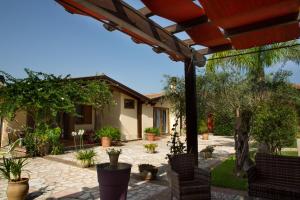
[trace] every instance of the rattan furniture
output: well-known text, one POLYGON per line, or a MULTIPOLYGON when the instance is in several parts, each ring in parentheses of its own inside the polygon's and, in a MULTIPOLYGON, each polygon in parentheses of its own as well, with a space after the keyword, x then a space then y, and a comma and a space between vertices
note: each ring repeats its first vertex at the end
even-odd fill
POLYGON ((287 200, 300 200, 300 157, 293 157, 273 155, 258 153, 255 158, 256 164, 248 169, 248 178, 249 196, 266 198, 270 199, 287 200))
POLYGON ((169 164, 167 172, 170 186, 171 190, 171 199, 184 200, 205 200, 210 199, 211 195, 210 184, 210 172, 204 170, 194 166, 194 154, 178 154, 180 155, 175 155, 169 158, 169 164))

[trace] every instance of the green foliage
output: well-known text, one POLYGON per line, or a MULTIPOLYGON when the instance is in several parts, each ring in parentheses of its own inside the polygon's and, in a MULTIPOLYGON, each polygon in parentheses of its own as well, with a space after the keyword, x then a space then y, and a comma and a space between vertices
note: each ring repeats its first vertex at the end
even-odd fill
POLYGON ((151 144, 145 144, 144 146, 146 149, 148 153, 155 153, 156 151, 156 147, 157 149, 158 145, 154 143, 149 143, 151 144))
POLYGON ((212 176, 212 185, 215 186, 240 190, 247 190, 247 179, 245 178, 236 176, 235 169, 235 159, 234 157, 230 157, 212 170, 211 174, 212 176))
POLYGON ((147 129, 146 127, 144 131, 147 133, 152 133, 156 135, 157 136, 161 135, 160 134, 160 130, 158 128, 154 127, 148 127, 147 129))
POLYGON ((15 159, 11 158, 7 158, 3 157, 3 164, 0 165, 0 172, 2 173, 3 177, 10 181, 16 182, 21 180, 22 179, 21 175, 24 167, 26 164, 27 166, 26 159, 19 158, 15 159))
POLYGON ((234 131, 235 117, 233 113, 229 113, 229 112, 227 113, 215 113, 214 118, 214 135, 228 136, 232 136, 234 135, 234 131))
POLYGON ((110 148, 106 150, 106 153, 109 155, 121 154, 122 153, 122 149, 118 149, 110 148))
POLYGON ((39 151, 39 150, 42 146, 47 145, 50 147, 51 154, 57 155, 63 153, 64 149, 62 144, 60 143, 61 129, 57 127, 55 128, 50 128, 47 124, 41 123, 43 124, 38 124, 34 130, 28 129, 26 136, 25 134, 24 145, 28 153, 30 156, 43 155, 39 151))
POLYGON ((76 159, 82 161, 82 160, 91 161, 93 162, 94 160, 95 155, 96 157, 96 152, 93 150, 81 150, 77 152, 76 155, 76 159))
POLYGON ((169 146, 169 154, 166 155, 166 158, 170 158, 173 155, 182 154, 186 152, 186 148, 185 143, 180 140, 180 138, 179 134, 176 130, 176 129, 178 125, 178 118, 179 116, 177 114, 176 119, 174 124, 173 124, 171 136, 170 141, 167 142, 167 146, 169 146))
POLYGON ((47 74, 39 72, 35 72, 25 68, 25 70, 27 77, 23 79, 17 79, 2 71, 0 73, 4 75, 5 81, 5 87, 0 87, 0 116, 8 118, 12 120, 15 116, 16 112, 21 110, 26 111, 33 121, 37 124, 44 123, 50 125, 56 124, 56 118, 59 113, 64 112, 76 115, 76 105, 84 104, 87 105, 91 105, 96 108, 102 109, 108 104, 112 103, 112 95, 107 84, 101 81, 86 81, 75 79, 70 79, 69 75, 65 77, 60 76, 56 76, 52 74, 47 74))
POLYGON ((253 121, 251 129, 251 133, 256 141, 262 142, 267 145, 268 149, 271 153, 279 153, 284 146, 288 146, 293 144, 298 128, 297 115, 293 107, 287 105, 281 104, 274 102, 267 102, 260 105, 256 110, 253 117, 253 121))
POLYGON ((209 132, 208 131, 207 125, 205 121, 206 120, 200 120, 199 124, 198 125, 198 131, 200 134, 205 133, 209 132))
POLYGON ((121 139, 121 134, 119 129, 117 128, 111 127, 110 126, 102 128, 96 132, 96 136, 100 138, 103 137, 107 137, 111 138, 111 139, 116 141, 121 139))

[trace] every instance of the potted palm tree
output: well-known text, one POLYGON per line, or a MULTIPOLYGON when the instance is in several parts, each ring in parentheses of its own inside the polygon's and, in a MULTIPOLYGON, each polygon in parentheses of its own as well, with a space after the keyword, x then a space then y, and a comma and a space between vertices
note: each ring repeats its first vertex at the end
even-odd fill
POLYGON ((148 127, 150 128, 147 128, 144 130, 147 135, 147 140, 150 141, 155 141, 157 135, 158 137, 160 133, 160 132, 158 128, 152 127, 148 127))
POLYGON ((112 149, 107 149, 107 151, 106 151, 109 156, 110 162, 110 166, 113 167, 117 167, 118 164, 118 160, 120 153, 121 155, 122 149, 116 150, 118 149, 110 148, 112 149))
POLYGON ((23 167, 27 164, 26 159, 18 158, 19 159, 7 158, 3 157, 3 162, 0 166, 0 171, 3 177, 7 179, 8 181, 7 192, 7 196, 8 200, 23 200, 25 199, 27 195, 29 190, 29 186, 28 181, 29 183, 29 178, 26 178, 22 177, 23 167))
POLYGON ((103 147, 110 147, 112 142, 112 141, 116 141, 120 140, 121 136, 119 129, 112 127, 105 127, 103 128, 102 128, 96 132, 96 136, 101 139, 102 148, 103 147))

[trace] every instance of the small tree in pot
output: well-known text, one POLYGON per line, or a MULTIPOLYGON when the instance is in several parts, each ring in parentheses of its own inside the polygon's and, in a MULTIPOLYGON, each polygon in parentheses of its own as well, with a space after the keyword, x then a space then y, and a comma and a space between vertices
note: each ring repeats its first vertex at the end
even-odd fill
POLYGON ((155 141, 157 135, 158 137, 160 134, 160 132, 158 128, 152 127, 148 127, 150 128, 147 128, 144 130, 147 135, 147 140, 150 141, 155 141))
POLYGON ((116 150, 118 149, 110 148, 112 149, 107 149, 107 151, 106 151, 109 156, 110 162, 110 167, 116 168, 118 166, 118 162, 119 156, 122 152, 122 149, 116 150))
POLYGON ((103 147, 110 147, 112 141, 116 141, 120 140, 121 136, 119 129, 112 127, 106 127, 102 128, 96 132, 97 137, 101 139, 102 148, 103 147))
POLYGON ((138 166, 141 177, 145 180, 154 180, 156 179, 157 171, 158 173, 158 168, 152 165, 148 164, 142 164, 138 165, 138 166))
POLYGON ((26 159, 24 159, 18 158, 20 159, 7 158, 3 157, 3 162, 0 166, 0 171, 3 177, 8 180, 7 195, 8 200, 24 200, 26 197, 28 193, 29 187, 29 183, 28 185, 29 178, 23 178, 22 175, 23 169, 26 164, 26 159))

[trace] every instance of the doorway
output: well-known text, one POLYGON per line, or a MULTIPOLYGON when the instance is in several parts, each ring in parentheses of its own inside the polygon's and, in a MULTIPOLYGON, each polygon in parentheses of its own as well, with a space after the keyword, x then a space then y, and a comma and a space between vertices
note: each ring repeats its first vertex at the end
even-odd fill
POLYGON ((153 123, 154 127, 155 127, 159 129, 161 134, 165 134, 169 133, 169 110, 170 109, 166 108, 155 107, 153 110, 153 123))

